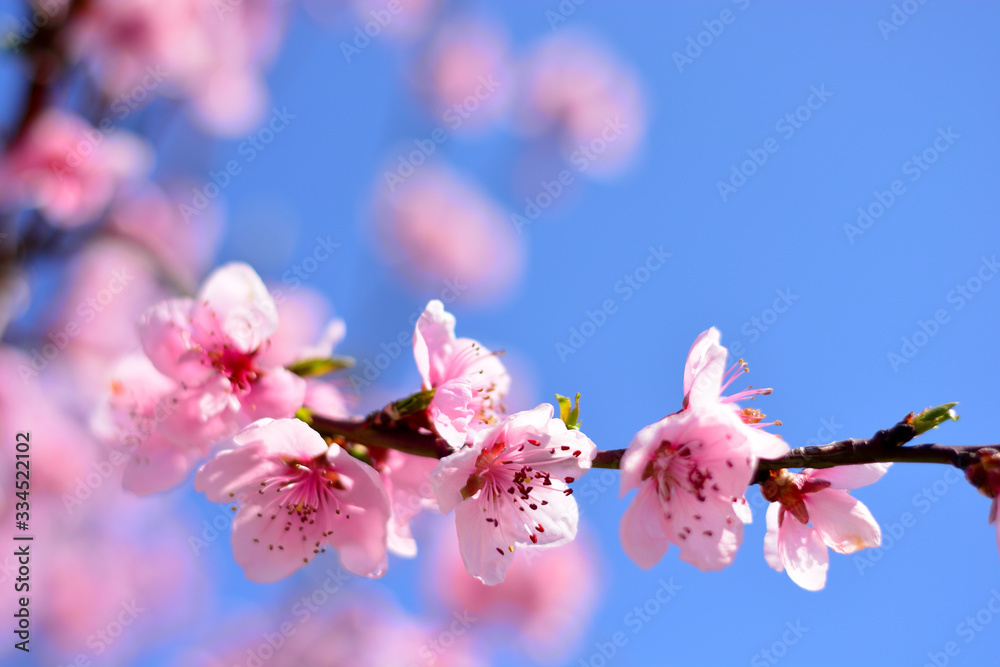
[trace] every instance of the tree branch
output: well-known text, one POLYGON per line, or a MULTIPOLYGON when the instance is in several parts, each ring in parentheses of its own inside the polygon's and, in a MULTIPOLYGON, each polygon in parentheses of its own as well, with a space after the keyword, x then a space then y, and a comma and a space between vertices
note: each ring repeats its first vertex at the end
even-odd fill
MULTIPOLYGON (((881 430, 869 439, 848 439, 818 446, 796 448, 778 459, 760 459, 753 483, 758 483, 767 479, 770 471, 785 468, 828 468, 836 466, 886 462, 926 463, 948 464, 962 469, 978 460, 977 451, 985 449, 1000 449, 1000 445, 947 446, 938 444, 903 446, 915 437, 916 431, 909 416, 889 429, 881 430)), ((307 419, 311 426, 322 435, 333 438, 343 438, 354 443, 391 449, 418 456, 441 459, 454 451, 443 439, 431 433, 413 430, 402 426, 380 426, 369 420, 342 420, 313 415, 307 419)), ((592 463, 592 468, 618 469, 625 449, 599 451, 592 463)))
POLYGON ((434 434, 415 431, 401 426, 375 426, 368 420, 349 420, 333 419, 312 414, 306 421, 315 430, 324 436, 335 438, 342 437, 354 443, 391 449, 414 455, 431 458, 443 458, 453 452, 452 448, 442 439, 434 434))

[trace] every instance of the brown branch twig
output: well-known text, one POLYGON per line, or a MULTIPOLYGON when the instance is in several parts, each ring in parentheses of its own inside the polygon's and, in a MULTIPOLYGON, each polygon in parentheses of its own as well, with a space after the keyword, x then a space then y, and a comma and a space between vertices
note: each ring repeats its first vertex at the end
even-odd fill
MULTIPOLYGON (((819 446, 795 448, 778 459, 760 459, 754 483, 766 480, 770 471, 785 468, 827 468, 836 466, 883 462, 928 463, 947 464, 962 468, 978 460, 977 451, 985 449, 1000 449, 1000 445, 949 446, 937 444, 903 446, 915 437, 916 431, 909 417, 889 429, 881 430, 869 439, 848 439, 819 446)), ((310 425, 323 436, 340 437, 359 444, 394 449, 407 453, 430 458, 442 458, 453 452, 444 440, 434 434, 397 426, 377 426, 370 420, 351 421, 311 416, 310 425)), ((625 449, 599 451, 592 463, 593 468, 617 469, 625 449)))

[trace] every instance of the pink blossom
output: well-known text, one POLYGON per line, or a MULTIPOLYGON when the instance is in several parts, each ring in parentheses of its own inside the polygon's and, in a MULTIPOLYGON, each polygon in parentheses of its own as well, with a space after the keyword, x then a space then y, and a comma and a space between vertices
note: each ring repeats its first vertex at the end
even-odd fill
POLYGON ((413 40, 426 31, 432 24, 443 3, 442 0, 410 0, 396 4, 390 12, 387 3, 382 0, 350 0, 359 24, 358 29, 372 34, 370 24, 380 25, 380 29, 375 38, 382 34, 389 38, 405 41, 413 40))
POLYGON ((638 487, 638 492, 620 522, 620 537, 625 553, 641 567, 650 568, 662 558, 670 543, 678 545, 682 559, 704 570, 720 569, 731 562, 742 539, 742 527, 746 519, 741 500, 756 468, 756 457, 748 435, 750 431, 732 411, 718 406, 686 409, 639 430, 620 461, 621 495, 638 487))
MULTIPOLYGON (((21 441, 16 434, 28 432, 31 456, 30 483, 32 503, 37 509, 36 519, 77 517, 77 510, 83 503, 96 504, 115 494, 116 468, 103 457, 104 451, 74 414, 73 406, 66 405, 59 393, 60 385, 67 384, 54 368, 40 365, 47 360, 38 349, 30 356, 15 348, 0 344, 0 438, 9 443, 21 441), (86 477, 96 472, 99 480, 113 478, 109 483, 93 486, 86 485, 86 477), (52 504, 43 508, 41 503, 52 504)), ((17 501, 13 494, 13 487, 15 459, 12 455, 0 461, 0 478, 9 498, 0 500, 0 509, 17 501)), ((55 349, 42 346, 41 350, 55 349)))
POLYGON ((38 117, 0 160, 0 205, 10 206, 26 204, 38 208, 48 221, 54 225, 67 228, 79 226, 95 220, 124 186, 143 177, 151 167, 152 151, 141 139, 125 131, 108 134, 91 126, 80 117, 55 109, 48 109, 38 117))
POLYGON ((188 99, 195 119, 207 130, 224 134, 237 134, 250 130, 266 109, 267 93, 261 69, 270 58, 283 31, 282 8, 277 0, 246 0, 236 3, 204 3, 197 0, 174 0, 170 3, 151 0, 97 0, 88 3, 72 25, 68 41, 69 52, 88 64, 108 96, 116 119, 126 116, 153 95, 165 94, 188 99))
MULTIPOLYGON (((273 292, 281 327, 272 335, 266 348, 257 355, 257 362, 262 366, 285 366, 305 360, 331 357, 346 335, 346 324, 342 319, 330 316, 330 307, 326 299, 318 292, 305 288, 286 293, 277 287, 273 292)), ((303 405, 317 413, 328 417, 339 418, 350 416, 349 402, 342 392, 340 382, 336 378, 331 380, 306 378, 306 392, 303 405)))
POLYGON ((454 131, 465 131, 479 129, 499 121, 506 111, 514 88, 512 67, 508 50, 507 38, 499 25, 482 19, 466 19, 448 23, 438 29, 425 57, 426 81, 424 85, 436 117, 454 131))
POLYGON ((1000 523, 997 519, 998 511, 998 496, 1000 496, 1000 453, 994 449, 984 449, 977 452, 980 460, 966 467, 966 478, 972 484, 984 495, 992 499, 987 521, 995 526, 996 531, 998 548, 1000 548, 1000 523))
POLYGON ((68 532, 64 529, 35 538, 45 540, 49 546, 36 552, 37 564, 32 571, 32 618, 37 622, 54 649, 67 657, 53 664, 71 664, 77 654, 99 655, 103 664, 125 664, 140 648, 169 638, 198 605, 211 605, 212 591, 201 579, 187 541, 188 533, 160 508, 152 512, 149 499, 137 507, 119 493, 119 502, 107 514, 111 521, 88 524, 84 530, 68 532))
POLYGON ((256 666, 261 662, 268 667, 298 667, 321 664, 325 667, 481 667, 486 664, 482 648, 475 643, 474 624, 479 620, 470 613, 460 613, 446 619, 438 626, 406 616, 369 587, 363 595, 339 592, 337 601, 320 608, 305 622, 294 624, 294 636, 261 651, 262 637, 270 636, 289 619, 286 609, 263 622, 242 618, 232 625, 234 638, 225 642, 228 646, 185 658, 182 664, 194 667, 232 667, 236 665, 256 666), (262 654, 268 656, 262 661, 255 656, 262 654))
POLYGON ((155 185, 147 184, 140 190, 116 201, 109 212, 109 229, 135 241, 148 251, 157 260, 160 270, 166 272, 184 289, 193 289, 209 267, 218 246, 222 230, 222 214, 217 207, 209 206, 193 219, 187 220, 179 208, 179 202, 155 185))
POLYGON ((565 158, 589 175, 610 175, 622 169, 632 161, 644 136, 646 127, 646 113, 643 90, 638 75, 604 48, 590 39, 577 34, 562 32, 543 40, 523 66, 522 80, 522 124, 529 133, 552 131, 557 135, 565 158))
POLYGON ((762 429, 781 422, 761 423, 764 416, 758 409, 740 408, 736 401, 754 398, 759 395, 771 394, 771 389, 749 389, 724 397, 722 392, 748 369, 746 363, 741 359, 726 370, 728 350, 720 344, 720 332, 713 327, 699 335, 689 351, 684 370, 684 408, 710 407, 717 404, 726 406, 735 411, 742 421, 752 427, 748 432, 756 455, 765 458, 778 458, 789 451, 788 445, 779 437, 762 429))
POLYGON ((409 522, 423 509, 437 509, 437 503, 430 481, 430 474, 437 466, 439 462, 435 459, 410 455, 394 450, 371 447, 369 449, 390 500, 391 514, 388 526, 388 550, 399 556, 413 558, 417 553, 417 546, 410 529, 409 522))
POLYGON ((330 545, 338 550, 343 567, 362 576, 381 576, 387 567, 386 544, 386 526, 390 512, 386 491, 374 469, 352 457, 339 446, 328 446, 321 436, 299 419, 262 419, 242 430, 197 472, 194 486, 215 502, 239 502, 239 508, 233 523, 233 544, 235 557, 249 579, 260 582, 275 581, 290 575, 330 545))
POLYGON ((219 268, 209 276, 195 299, 174 299, 163 301, 149 309, 140 320, 140 335, 145 352, 157 370, 178 383, 179 388, 161 400, 170 404, 169 414, 159 425, 160 431, 169 438, 192 447, 198 447, 232 435, 238 429, 258 419, 291 417, 304 403, 306 382, 281 366, 262 366, 257 358, 279 326, 275 303, 256 273, 246 264, 232 263, 219 268))
POLYGON ((269 345, 260 354, 258 358, 263 364, 284 366, 300 361, 331 356, 346 334, 346 325, 342 319, 330 316, 330 307, 326 299, 318 292, 305 288, 287 293, 277 286, 273 292, 277 309, 277 315, 283 325, 271 335, 269 345))
POLYGON ((504 210, 482 190, 451 170, 439 166, 423 165, 404 179, 395 172, 399 165, 393 163, 379 183, 375 203, 375 229, 379 249, 394 267, 419 286, 440 292, 442 284, 452 285, 458 299, 465 301, 494 299, 510 291, 521 274, 524 262, 524 243, 515 233, 504 210))
POLYGON ((815 591, 824 588, 828 566, 828 548, 842 554, 850 554, 864 548, 880 546, 881 532, 878 524, 866 506, 845 491, 870 484, 883 477, 891 464, 887 462, 822 469, 805 469, 800 475, 783 470, 772 472, 771 478, 760 486, 762 495, 771 502, 767 512, 767 531, 764 544, 765 557, 769 565, 777 571, 785 570, 793 581, 804 589, 815 591))
POLYGON ((179 444, 167 438, 156 429, 157 424, 167 418, 172 404, 161 399, 177 390, 176 383, 158 372, 147 358, 139 353, 124 358, 115 365, 108 378, 108 388, 92 421, 92 430, 113 448, 128 456, 123 472, 122 486, 125 490, 141 495, 161 492, 177 486, 182 482, 198 460, 208 455, 208 447, 179 444))
POLYGON ((414 355, 424 390, 435 389, 435 394, 428 408, 428 417, 438 434, 455 449, 466 443, 468 432, 493 423, 503 410, 502 401, 510 386, 510 379, 498 356, 471 339, 454 337, 455 317, 445 310, 442 301, 431 300, 417 322, 413 338, 414 355))
POLYGON ((513 559, 515 545, 525 547, 563 544, 576 537, 578 510, 568 485, 587 471, 596 452, 596 445, 579 431, 569 430, 560 419, 554 419, 551 404, 543 404, 531 410, 513 414, 492 428, 478 432, 473 443, 441 460, 431 477, 441 511, 447 513, 455 509, 460 552, 467 571, 488 586, 500 583, 513 559))
POLYGON ((487 586, 467 573, 461 563, 454 532, 441 530, 428 563, 431 570, 426 587, 430 595, 441 600, 446 609, 456 613, 466 612, 475 615, 481 623, 495 624, 500 641, 507 645, 515 644, 543 664, 561 663, 590 625, 598 598, 602 572, 592 556, 597 549, 585 535, 558 547, 517 551, 503 581, 495 586, 487 586))
POLYGON ((141 349, 136 322, 149 305, 169 296, 150 257, 134 244, 111 235, 86 244, 68 266, 63 278, 56 313, 44 339, 61 348, 61 355, 53 361, 63 367, 72 382, 72 394, 79 411, 88 415, 96 408, 96 399, 106 388, 104 380, 109 368, 124 355, 141 349))

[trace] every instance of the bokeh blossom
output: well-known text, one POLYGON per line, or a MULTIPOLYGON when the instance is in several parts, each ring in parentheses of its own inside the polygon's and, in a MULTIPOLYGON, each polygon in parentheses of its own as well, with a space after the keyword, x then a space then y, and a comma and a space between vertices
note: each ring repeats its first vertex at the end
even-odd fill
POLYGON ((210 275, 194 299, 179 298, 164 301, 150 308, 140 321, 140 334, 144 350, 156 369, 177 383, 178 389, 163 398, 170 408, 157 428, 172 440, 198 446, 232 435, 237 429, 258 419, 291 417, 304 403, 306 381, 280 366, 262 366, 257 357, 277 330, 279 322, 275 303, 261 280, 248 265, 234 263, 219 268, 210 275))
POLYGON ((0 205, 7 207, 25 204, 37 208, 50 223, 59 227, 70 228, 93 222, 107 207, 117 193, 140 179, 152 166, 152 150, 141 138, 122 130, 111 133, 105 129, 93 127, 82 118, 67 112, 51 109, 43 112, 0 158, 0 205))

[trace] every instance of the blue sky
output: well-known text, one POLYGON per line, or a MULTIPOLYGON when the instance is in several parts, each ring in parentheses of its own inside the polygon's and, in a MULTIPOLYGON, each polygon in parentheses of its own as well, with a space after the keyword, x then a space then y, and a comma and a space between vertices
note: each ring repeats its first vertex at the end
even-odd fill
MULTIPOLYGON (((558 2, 462 3, 448 11, 484 11, 507 26, 517 50, 554 31, 588 31, 640 74, 649 106, 647 137, 629 171, 611 179, 574 181, 570 198, 523 230, 528 260, 520 286, 498 303, 455 307, 460 334, 478 338, 526 368, 531 402, 580 391, 585 431, 602 448, 625 447, 634 432, 679 407, 684 357, 696 334, 713 325, 751 366, 750 382, 776 390, 756 406, 785 424, 778 431, 791 445, 868 435, 925 406, 958 400, 962 418, 919 440, 955 445, 997 442, 997 326, 1000 322, 998 194, 1000 9, 996 3, 844 2, 769 5, 761 2, 603 3, 589 0, 553 28, 546 11, 558 11, 558 2), (616 309, 573 354, 559 356, 558 347, 609 298, 616 309), (615 285, 645 264, 652 248, 670 255, 629 298, 615 285)), ((564 664, 598 666, 619 632, 611 664, 729 665, 868 664, 990 665, 1000 649, 1000 619, 987 606, 1000 587, 996 534, 986 521, 989 502, 942 466, 895 466, 879 484, 856 492, 883 524, 884 548, 851 556, 832 555, 827 590, 810 594, 766 566, 762 553, 764 506, 755 487, 747 491, 757 512, 734 565, 719 573, 703 573, 680 561, 673 550, 649 572, 628 561, 617 540, 617 523, 627 503, 597 481, 596 502, 580 500, 582 521, 600 554, 604 593, 587 637, 564 664), (634 609, 653 598, 664 580, 680 588, 646 620, 636 623, 634 609)), ((379 38, 347 64, 338 44, 353 35, 353 18, 330 30, 298 14, 269 79, 274 105, 295 117, 224 190, 230 220, 219 260, 246 259, 275 282, 329 234, 342 247, 307 280, 328 296, 349 327, 341 352, 364 360, 378 353, 436 293, 409 288, 380 261, 367 230, 370 198, 387 156, 433 129, 407 84, 414 52, 379 38)), ((524 207, 512 180, 523 142, 506 127, 484 136, 449 138, 438 155, 514 213, 524 207)), ((247 603, 265 605, 290 589, 246 583, 233 565, 223 584, 222 616, 247 603)), ((421 612, 420 565, 395 559, 382 583, 410 611, 421 612)), ((220 144, 194 168, 197 175, 245 157, 237 140, 220 144)), ((417 388, 417 375, 407 353, 380 378, 388 387, 417 388)), ((181 136, 165 152, 162 172, 193 165, 181 136)), ((190 492, 191 526, 219 511, 190 492)), ((219 566, 231 559, 228 546, 218 549, 219 566)), ((306 573, 285 586, 304 586, 306 573)))
MULTIPOLYGON (((698 332, 715 325, 751 364, 753 384, 776 389, 758 407, 785 422, 779 432, 791 443, 871 435, 914 409, 957 400, 962 417, 922 441, 963 444, 995 442, 998 362, 994 353, 1000 288, 993 266, 1000 244, 997 212, 999 47, 993 35, 1000 9, 989 3, 924 3, 895 30, 885 29, 899 3, 644 3, 618 4, 586 2, 555 30, 589 30, 640 73, 649 101, 648 137, 630 171, 614 179, 579 183, 572 201, 525 228, 529 259, 522 283, 511 297, 494 306, 458 307, 459 331, 506 350, 532 368, 538 402, 556 393, 583 392, 585 430, 602 448, 624 447, 636 429, 679 407, 684 355, 698 332), (562 360, 555 347, 610 297, 618 309, 578 351, 562 360), (645 262, 652 245, 671 256, 627 301, 614 285, 645 262), (774 152, 724 200, 718 184, 766 147, 774 152), (675 56, 717 20, 731 20, 701 53, 678 68, 675 56), (876 214, 882 214, 859 225, 859 207, 876 214)), ((760 509, 734 565, 721 573, 703 573, 678 560, 673 550, 648 573, 626 559, 617 540, 617 522, 625 505, 614 487, 580 508, 604 565, 605 592, 588 638, 565 664, 600 664, 600 645, 624 633, 611 664, 781 664, 923 664, 939 653, 955 665, 987 664, 1000 647, 995 627, 962 625, 986 607, 1000 583, 995 534, 985 521, 989 503, 942 466, 897 466, 877 485, 857 492, 894 538, 866 556, 832 556, 827 590, 809 594, 766 566, 762 557, 763 513, 760 509), (628 614, 654 596, 663 579, 682 588, 640 628, 628 614)), ((223 257, 263 260, 273 275, 311 251, 316 234, 330 233, 344 244, 337 261, 321 266, 311 283, 328 294, 350 328, 343 350, 364 360, 406 325, 406 318, 435 294, 407 291, 378 263, 364 229, 370 193, 387 152, 429 130, 402 80, 412 63, 405 50, 377 40, 348 65, 337 48, 353 27, 331 34, 299 20, 271 77, 275 104, 298 114, 296 121, 227 192, 233 218, 223 257), (247 224, 265 240, 287 236, 279 221, 253 227, 254 212, 266 204, 298 221, 300 231, 284 257, 266 257, 268 243, 246 247, 247 224)), ((441 147, 448 161, 515 212, 510 173, 518 138, 502 129, 481 139, 455 139, 441 147)), ((509 26, 516 49, 552 31, 545 13, 558 5, 521 2, 486 10, 509 26)), ((384 584, 416 611, 415 568, 396 561, 384 584)), ((417 377, 407 360, 392 367, 385 377, 403 386, 417 377)), ((221 146, 215 164, 222 164, 233 148, 221 146)))

